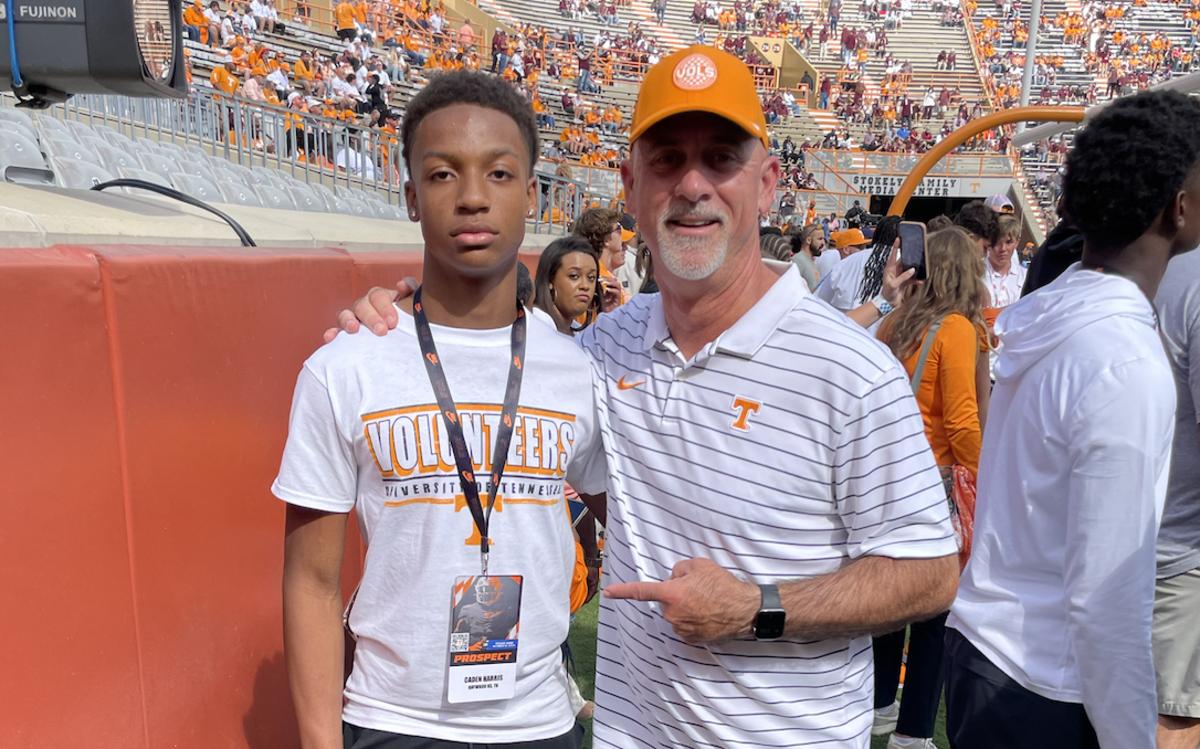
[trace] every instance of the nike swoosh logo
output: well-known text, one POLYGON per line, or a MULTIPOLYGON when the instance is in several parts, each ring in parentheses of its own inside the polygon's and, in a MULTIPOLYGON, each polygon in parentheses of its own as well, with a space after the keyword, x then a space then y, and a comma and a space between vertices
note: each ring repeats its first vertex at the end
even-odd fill
POLYGON ((637 382, 627 383, 624 376, 622 376, 617 383, 619 390, 628 390, 633 389, 645 383, 645 380, 635 381, 637 382))

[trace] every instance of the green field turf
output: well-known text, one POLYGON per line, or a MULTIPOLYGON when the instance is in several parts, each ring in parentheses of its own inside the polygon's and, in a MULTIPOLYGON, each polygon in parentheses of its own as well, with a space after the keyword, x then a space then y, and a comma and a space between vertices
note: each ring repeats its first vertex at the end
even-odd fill
MULTIPOLYGON (((598 608, 598 600, 595 599, 578 611, 570 630, 570 645, 574 656, 576 668, 575 677, 585 699, 594 699, 595 646, 598 608)), ((945 718, 944 707, 939 713, 935 730, 935 742, 940 749, 949 749, 949 744, 945 736, 945 718)), ((872 741, 872 749, 885 749, 888 737, 875 737, 872 741)), ((591 749, 591 720, 585 723, 587 734, 584 741, 584 749, 591 749)))

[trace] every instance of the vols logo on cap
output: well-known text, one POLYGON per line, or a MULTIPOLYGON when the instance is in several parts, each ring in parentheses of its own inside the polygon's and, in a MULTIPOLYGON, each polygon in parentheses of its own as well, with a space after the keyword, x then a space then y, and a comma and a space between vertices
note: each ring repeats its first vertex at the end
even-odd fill
POLYGON ((717 70, 715 62, 704 54, 694 53, 681 60, 676 66, 673 72, 673 81, 678 88, 691 91, 703 90, 713 85, 717 79, 717 70))

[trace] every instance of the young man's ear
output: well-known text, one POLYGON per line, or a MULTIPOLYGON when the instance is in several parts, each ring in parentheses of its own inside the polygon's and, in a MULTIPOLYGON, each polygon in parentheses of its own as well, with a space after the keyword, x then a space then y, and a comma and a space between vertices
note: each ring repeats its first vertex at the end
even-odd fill
POLYGON ((1169 209, 1173 215, 1168 217, 1174 224, 1174 229, 1179 232, 1189 225, 1194 229, 1200 220, 1200 167, 1195 167, 1170 205, 1169 209))
POLYGON ((527 217, 532 217, 536 215, 538 211, 538 206, 537 202, 538 194, 538 184, 536 176, 531 176, 528 182, 527 191, 527 217))
POLYGON ((419 222, 420 216, 416 190, 411 180, 406 180, 404 184, 404 189, 406 205, 409 219, 415 222, 419 222))

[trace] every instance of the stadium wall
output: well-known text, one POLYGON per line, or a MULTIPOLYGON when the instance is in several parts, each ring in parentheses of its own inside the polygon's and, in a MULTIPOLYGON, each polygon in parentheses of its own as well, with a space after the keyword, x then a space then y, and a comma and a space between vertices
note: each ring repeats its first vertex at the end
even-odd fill
MULTIPOLYGON (((5 573, 7 599, 0 653, 0 746, 13 748, 87 745, 99 749, 244 747, 262 749, 297 745, 282 650, 280 593, 284 506, 268 493, 283 447, 294 379, 338 309, 373 285, 390 285, 404 275, 419 275, 419 257, 410 252, 350 253, 341 249, 233 248, 62 245, 0 252, 0 471, 5 522, 0 525, 0 567, 5 573)), ((361 543, 352 529, 342 578, 348 593, 361 570, 361 543)))

